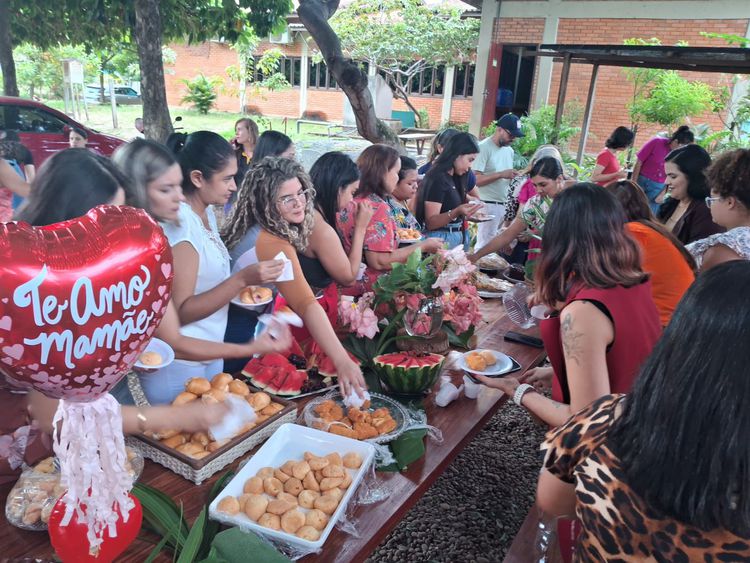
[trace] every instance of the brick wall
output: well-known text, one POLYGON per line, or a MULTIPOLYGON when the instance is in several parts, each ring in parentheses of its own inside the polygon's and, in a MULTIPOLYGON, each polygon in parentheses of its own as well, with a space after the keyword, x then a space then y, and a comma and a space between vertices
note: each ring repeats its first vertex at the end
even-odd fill
POLYGON ((495 22, 493 33, 493 40, 497 43, 538 43, 542 41, 545 24, 544 18, 497 18, 495 22))
MULTIPOLYGON (((202 72, 207 76, 219 76, 225 81, 226 91, 220 92, 215 106, 219 111, 239 112, 239 99, 236 82, 232 82, 226 72, 227 67, 238 64, 237 53, 226 44, 215 42, 209 42, 195 45, 170 44, 177 56, 174 64, 169 66, 165 76, 168 103, 172 106, 179 106, 187 90, 181 79, 189 79, 202 72)), ((273 92, 247 87, 246 106, 250 111, 270 116, 280 116, 299 117, 299 87, 273 92)), ((322 90, 307 88, 307 114, 317 114, 320 118, 331 121, 342 121, 345 96, 341 90, 322 90)), ((427 108, 432 128, 441 124, 442 97, 426 97, 414 96, 410 100, 417 109, 427 108)), ((453 98, 451 108, 451 121, 468 123, 471 112, 471 98, 453 98)), ((272 44, 264 41, 258 46, 258 53, 270 48, 279 48, 288 56, 302 56, 302 45, 300 41, 287 45, 272 44)), ((407 106, 400 100, 394 100, 393 110, 408 110, 407 106)), ((310 47, 311 53, 315 47, 312 43, 310 47)))
MULTIPOLYGON (((666 45, 672 45, 681 40, 687 41, 690 46, 727 46, 723 40, 704 38, 698 34, 703 31, 745 35, 748 24, 748 20, 694 20, 620 19, 570 19, 560 18, 556 44, 621 44, 625 38, 639 37, 646 39, 657 37, 666 45)), ((622 69, 614 67, 600 67, 598 77, 589 137, 586 150, 592 153, 600 150, 611 131, 618 125, 630 125, 626 106, 632 95, 630 83, 626 81, 622 69)), ((585 104, 591 73, 591 65, 571 65, 566 102, 577 101, 582 108, 585 104)), ((718 73, 680 72, 687 80, 701 80, 711 85, 730 84, 731 77, 718 73)), ((549 103, 556 104, 562 63, 554 63, 549 99, 549 103)), ((640 146, 651 136, 661 131, 661 126, 644 125, 639 131, 635 146, 640 146)), ((690 121, 694 124, 708 123, 712 128, 721 128, 722 124, 718 117, 709 112, 690 121)), ((571 147, 577 150, 577 139, 571 147)))

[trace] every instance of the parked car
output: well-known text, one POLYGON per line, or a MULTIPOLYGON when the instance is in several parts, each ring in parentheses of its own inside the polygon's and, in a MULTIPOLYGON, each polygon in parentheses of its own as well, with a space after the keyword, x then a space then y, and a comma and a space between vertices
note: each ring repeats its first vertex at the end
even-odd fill
POLYGON ((79 123, 65 114, 34 100, 12 97, 0 97, 0 129, 17 131, 21 142, 32 152, 37 169, 41 163, 53 154, 69 147, 68 137, 71 127, 75 127, 85 130, 88 134, 88 147, 106 156, 111 155, 117 147, 126 142, 116 137, 104 134, 79 123))
MULTIPOLYGON (((116 105, 138 105, 143 103, 141 97, 132 87, 123 86, 114 86, 115 96, 116 105)), ((100 86, 92 85, 87 85, 85 88, 84 96, 87 103, 101 103, 101 94, 102 90, 100 86)), ((110 103, 109 89, 105 87, 104 92, 104 103, 110 103)))

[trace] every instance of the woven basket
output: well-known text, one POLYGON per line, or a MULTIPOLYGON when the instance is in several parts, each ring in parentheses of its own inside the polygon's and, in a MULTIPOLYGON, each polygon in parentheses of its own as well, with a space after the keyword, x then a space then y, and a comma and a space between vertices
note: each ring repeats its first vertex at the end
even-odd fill
MULTIPOLYGON (((297 415, 297 405, 292 402, 274 396, 273 401, 283 405, 284 409, 250 431, 234 438, 222 447, 202 459, 194 459, 162 444, 158 440, 142 435, 134 435, 126 437, 126 443, 142 455, 193 482, 199 484, 266 440, 283 424, 295 422, 297 415)), ((149 406, 148 402, 136 374, 130 372, 128 376, 128 386, 135 401, 138 406, 149 406)))

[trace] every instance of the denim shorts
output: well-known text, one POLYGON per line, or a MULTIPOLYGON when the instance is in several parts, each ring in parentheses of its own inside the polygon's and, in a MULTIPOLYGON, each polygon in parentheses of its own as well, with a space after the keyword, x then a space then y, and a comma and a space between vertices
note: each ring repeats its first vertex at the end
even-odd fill
POLYGON ((648 198, 650 207, 655 214, 658 211, 660 204, 656 203, 655 199, 664 188, 664 183, 660 183, 639 174, 638 180, 638 184, 643 190, 648 198))

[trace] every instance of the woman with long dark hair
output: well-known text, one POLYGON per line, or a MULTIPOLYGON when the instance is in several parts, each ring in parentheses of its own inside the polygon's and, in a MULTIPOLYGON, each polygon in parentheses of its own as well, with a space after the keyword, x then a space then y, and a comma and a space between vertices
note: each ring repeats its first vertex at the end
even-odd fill
POLYGON ((357 164, 360 171, 360 183, 352 201, 337 213, 337 230, 341 235, 346 252, 350 252, 353 246, 357 209, 360 204, 365 204, 372 208, 373 213, 366 230, 364 244, 364 260, 367 267, 362 277, 348 292, 356 296, 370 290, 378 276, 391 269, 392 262, 404 263, 417 247, 426 252, 433 252, 442 246, 442 240, 429 238, 404 248, 398 248, 396 233, 396 225, 391 216, 390 209, 386 199, 394 190, 398 182, 398 173, 401 164, 398 152, 392 147, 378 144, 367 147, 358 158, 357 164))
POLYGON ((705 204, 705 198, 709 196, 710 192, 705 173, 711 163, 711 156, 699 145, 686 145, 669 153, 665 160, 666 186, 670 198, 659 207, 657 217, 684 245, 723 231, 722 227, 713 222, 710 211, 705 204))
POLYGON ((537 503, 548 515, 577 516, 583 529, 577 543, 576 559, 582 561, 626 560, 659 561, 750 561, 750 481, 746 472, 750 464, 750 411, 746 405, 750 390, 750 346, 737 344, 750 342, 750 300, 746 299, 750 281, 750 263, 737 261, 720 265, 701 275, 684 297, 628 395, 610 395, 599 399, 549 434, 544 445, 546 456, 537 491, 537 503))
POLYGON ((639 186, 630 180, 622 180, 606 185, 605 189, 614 195, 623 207, 627 219, 626 228, 628 232, 637 242, 642 252, 642 269, 650 275, 653 298, 659 312, 662 325, 667 325, 677 304, 694 280, 696 265, 691 255, 680 241, 662 225, 656 221, 651 210, 647 196, 639 186))
POLYGON ((268 156, 279 157, 295 159, 295 147, 293 141, 286 135, 280 132, 272 130, 264 131, 260 136, 259 136, 253 152, 253 163, 259 162, 264 158, 268 156))
POLYGON ((617 153, 623 151, 632 145, 635 135, 632 130, 623 126, 618 126, 611 134, 605 142, 605 147, 597 156, 596 163, 591 175, 590 180, 602 186, 614 181, 627 178, 627 174, 622 168, 617 157, 617 153))
POLYGON ((723 262, 734 260, 750 260, 750 149, 738 149, 724 153, 718 157, 706 173, 712 194, 704 200, 709 208, 714 223, 728 230, 724 233, 719 233, 697 241, 689 245, 688 249, 700 264, 701 271, 705 271, 723 262))
POLYGON ((552 400, 535 391, 531 385, 522 385, 514 378, 493 379, 477 376, 485 385, 499 388, 550 426, 561 425, 574 413, 601 396, 614 392, 628 392, 643 362, 651 351, 661 331, 659 317, 651 295, 651 286, 640 264, 640 253, 635 241, 626 232, 624 211, 613 195, 594 184, 580 183, 564 190, 556 197, 547 217, 541 255, 535 272, 536 300, 550 309, 551 317, 541 322, 541 333, 552 368, 538 368, 531 374, 534 381, 546 386, 552 383, 552 400))
MULTIPOLYGON (((553 201, 565 187, 566 182, 562 162, 556 157, 549 156, 540 158, 534 162, 529 173, 529 179, 536 193, 524 203, 521 212, 517 214, 510 226, 492 239, 483 247, 476 251, 468 257, 474 262, 486 255, 495 252, 500 252, 525 232, 529 230, 538 235, 542 233, 548 212, 553 201)), ((540 248, 538 243, 534 245, 529 244, 529 248, 540 248)))
POLYGON ((399 180, 393 192, 386 200, 390 207, 392 217, 395 222, 398 229, 413 229, 419 231, 421 230, 421 226, 412 212, 412 208, 417 191, 418 185, 418 181, 417 164, 415 160, 405 155, 400 155, 401 165, 398 175, 399 180))
POLYGON ((467 174, 479 152, 479 147, 474 137, 467 133, 459 133, 451 137, 425 177, 418 191, 415 213, 418 222, 424 226, 425 235, 443 239, 452 248, 461 244, 468 249, 468 238, 465 226, 465 219, 477 213, 483 206, 477 201, 468 201, 467 174))

